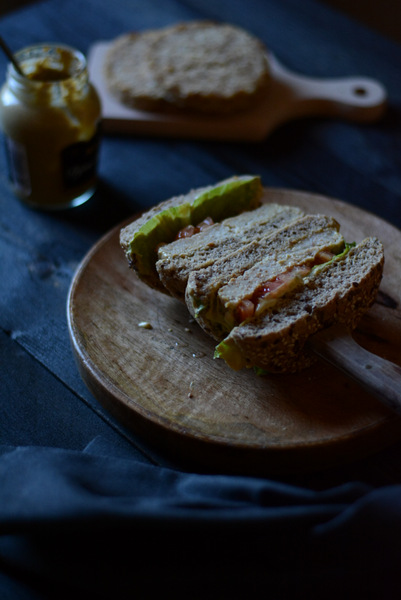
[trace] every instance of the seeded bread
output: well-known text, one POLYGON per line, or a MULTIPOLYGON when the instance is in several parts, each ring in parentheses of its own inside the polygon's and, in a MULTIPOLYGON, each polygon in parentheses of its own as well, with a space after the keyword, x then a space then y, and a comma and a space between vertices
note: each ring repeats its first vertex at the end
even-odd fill
MULTIPOLYGON (((312 268, 318 254, 327 250, 337 255, 345 246, 344 238, 339 231, 340 226, 334 218, 321 215, 307 215, 297 219, 257 241, 252 242, 227 256, 220 259, 209 267, 193 272, 189 275, 185 298, 189 311, 196 319, 198 324, 215 339, 220 341, 236 324, 236 309, 243 300, 251 299, 256 291, 263 283, 271 281, 277 276, 294 268, 312 268)), ((295 283, 302 284, 302 279, 295 279, 295 283)))
POLYGON ((189 238, 183 238, 161 247, 158 252, 158 259, 156 267, 160 280, 171 295, 184 301, 186 287, 190 273, 207 267, 226 256, 247 245, 252 241, 257 241, 280 228, 284 225, 300 217, 303 213, 300 208, 272 203, 263 204, 258 208, 224 220, 189 238))
POLYGON ((111 92, 125 104, 140 110, 162 112, 172 110, 186 110, 207 113, 229 113, 250 108, 266 94, 270 79, 266 50, 262 42, 246 31, 236 26, 205 21, 193 21, 179 24, 161 29, 123 35, 113 41, 105 59, 104 69, 105 79, 111 92))
POLYGON ((375 238, 367 238, 349 251, 345 257, 334 260, 307 283, 302 289, 282 298, 275 307, 259 317, 234 328, 229 335, 216 349, 216 356, 225 359, 233 369, 256 366, 267 371, 281 373, 296 372, 312 364, 315 359, 313 354, 308 351, 305 345, 309 337, 318 331, 337 323, 341 323, 352 329, 356 326, 362 315, 374 302, 381 280, 384 261, 383 245, 375 238))

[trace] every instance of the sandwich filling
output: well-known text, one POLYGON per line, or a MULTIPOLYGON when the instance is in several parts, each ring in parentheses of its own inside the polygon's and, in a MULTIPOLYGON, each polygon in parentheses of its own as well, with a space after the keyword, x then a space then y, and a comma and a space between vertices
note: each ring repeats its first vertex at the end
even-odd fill
POLYGON ((190 224, 179 230, 175 237, 175 240, 191 237, 196 234, 201 232, 205 230, 214 224, 212 217, 208 216, 203 221, 199 223, 195 226, 190 224))
POLYGON ((262 314, 275 306, 279 299, 302 287, 311 275, 332 261, 335 257, 345 255, 350 248, 339 231, 339 225, 334 219, 319 215, 306 215, 292 222, 257 242, 252 242, 243 248, 219 261, 212 267, 193 273, 189 279, 186 294, 186 302, 189 309, 200 325, 217 340, 221 340, 235 327, 262 314))
MULTIPOLYGON (((274 307, 281 298, 304 286, 310 277, 314 276, 318 272, 331 263, 334 258, 345 256, 353 245, 346 243, 338 255, 328 250, 318 251, 312 260, 308 260, 303 263, 293 264, 270 280, 262 283, 257 286, 250 297, 243 297, 233 305, 228 303, 222 306, 219 302, 219 293, 208 309, 206 318, 214 324, 216 332, 219 328, 221 333, 220 338, 226 335, 235 327, 263 314, 274 307)), ((198 307, 199 314, 204 307, 198 307)))
MULTIPOLYGON (((336 255, 328 250, 318 251, 313 261, 302 265, 292 266, 272 279, 261 284, 257 287, 250 298, 242 299, 238 304, 234 312, 234 317, 237 325, 248 319, 258 316, 268 309, 274 306, 279 298, 304 284, 305 280, 316 267, 330 262, 336 255)), ((346 250, 340 253, 343 254, 349 250, 350 245, 346 245, 346 250)))
MULTIPOLYGON (((317 254, 315 263, 308 266, 300 270, 296 267, 291 269, 285 274, 278 276, 279 281, 277 283, 273 282, 270 289, 270 283, 260 285, 262 305, 257 297, 255 302, 253 302, 248 314, 240 315, 240 319, 231 329, 233 329, 237 326, 241 328, 254 319, 274 310, 275 305, 288 293, 307 285, 317 276, 323 271, 330 268, 333 263, 344 259, 351 249, 355 247, 355 243, 346 243, 344 248, 339 254, 332 254, 325 251, 317 254), (246 317, 241 319, 242 316, 246 317)), ((227 364, 234 370, 238 370, 246 366, 246 362, 242 352, 235 342, 235 339, 228 336, 219 343, 215 350, 214 357, 224 359, 227 364)))

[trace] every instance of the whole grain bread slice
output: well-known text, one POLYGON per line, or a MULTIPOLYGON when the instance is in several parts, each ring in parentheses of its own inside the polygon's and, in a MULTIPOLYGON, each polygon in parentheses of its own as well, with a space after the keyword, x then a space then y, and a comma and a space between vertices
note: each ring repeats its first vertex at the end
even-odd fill
POLYGON ((258 208, 224 220, 191 237, 179 239, 160 248, 158 252, 158 259, 156 267, 160 280, 172 296, 184 301, 188 278, 192 272, 211 266, 217 261, 231 254, 241 248, 266 236, 303 215, 303 211, 297 207, 281 205, 274 203, 265 203, 258 208))
POLYGON ((243 29, 230 24, 205 21, 191 21, 159 29, 125 34, 113 41, 105 59, 104 69, 105 79, 109 88, 123 103, 145 111, 187 110, 208 113, 229 113, 250 108, 264 96, 269 86, 270 78, 265 46, 260 40, 243 29))
POLYGON ((336 323, 342 323, 351 329, 355 328, 361 317, 374 302, 382 276, 384 260, 383 246, 378 239, 370 237, 365 239, 349 251, 345 257, 336 259, 328 263, 327 267, 311 277, 304 287, 288 296, 284 296, 273 308, 260 317, 233 328, 229 335, 217 346, 215 356, 224 359, 231 368, 258 367, 267 371, 281 373, 296 372, 310 365, 316 360, 313 354, 307 350, 306 342, 313 334, 336 323))

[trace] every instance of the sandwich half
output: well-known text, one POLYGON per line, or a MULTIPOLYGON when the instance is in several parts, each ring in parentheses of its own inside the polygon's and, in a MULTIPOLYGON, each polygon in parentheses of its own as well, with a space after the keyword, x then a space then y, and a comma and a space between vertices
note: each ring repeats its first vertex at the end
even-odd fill
POLYGON ((346 246, 343 236, 339 233, 340 226, 335 219, 322 215, 305 215, 222 258, 209 267, 191 272, 186 289, 186 303, 189 310, 203 329, 215 339, 219 341, 229 333, 231 329, 245 320, 258 316, 276 303, 280 297, 302 286, 311 272, 337 255, 345 251, 346 246))
POLYGON ((296 372, 312 364, 315 359, 312 353, 308 351, 306 343, 313 334, 336 323, 341 323, 352 329, 356 326, 362 315, 374 302, 382 276, 384 260, 383 246, 377 238, 369 237, 311 272, 302 286, 282 296, 270 307, 259 316, 246 319, 240 324, 234 327, 226 338, 220 342, 215 351, 215 357, 223 359, 234 371, 246 367, 255 367, 268 372, 285 373, 296 372))

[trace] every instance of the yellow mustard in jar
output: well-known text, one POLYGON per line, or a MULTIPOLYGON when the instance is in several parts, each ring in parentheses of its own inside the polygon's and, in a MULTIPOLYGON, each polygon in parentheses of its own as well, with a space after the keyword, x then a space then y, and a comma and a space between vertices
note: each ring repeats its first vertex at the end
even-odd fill
POLYGON ((101 106, 97 92, 89 80, 86 59, 81 52, 66 46, 46 44, 28 47, 18 52, 15 56, 24 75, 19 74, 12 63, 8 66, 7 77, 0 94, 0 121, 5 140, 10 180, 13 191, 22 200, 33 207, 47 209, 56 209, 79 205, 88 200, 94 193, 96 186, 99 139, 99 126, 101 119, 101 106))

